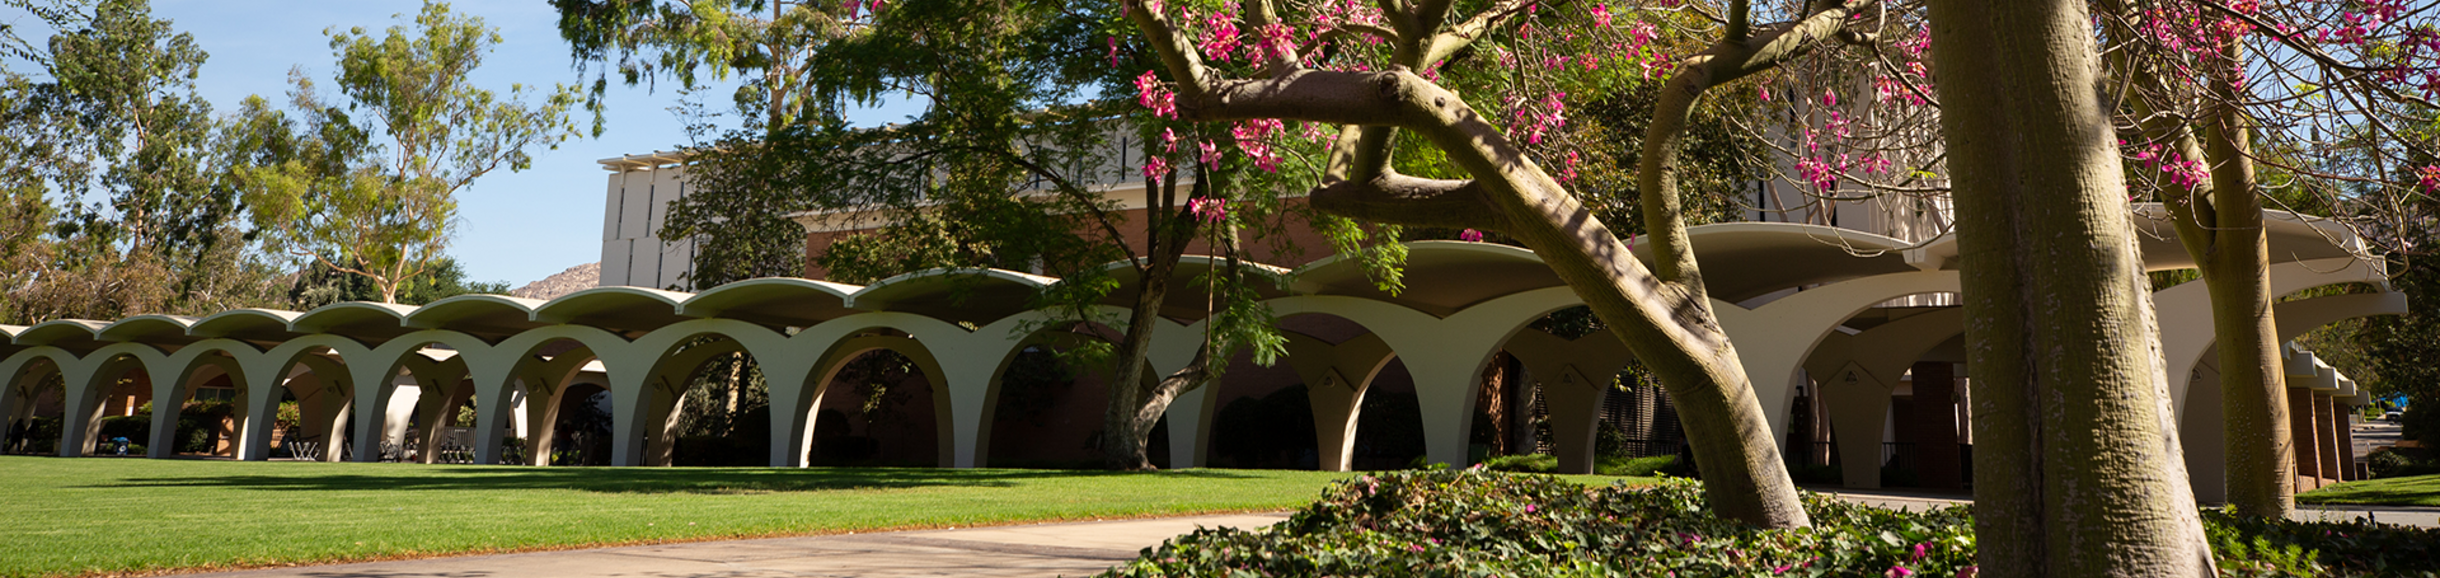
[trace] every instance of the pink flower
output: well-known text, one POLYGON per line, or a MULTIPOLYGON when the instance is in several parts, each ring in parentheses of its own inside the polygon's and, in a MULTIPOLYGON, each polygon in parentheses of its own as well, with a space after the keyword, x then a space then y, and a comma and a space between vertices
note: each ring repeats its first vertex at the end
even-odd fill
POLYGON ((1134 80, 1139 92, 1138 99, 1139 105, 1151 109, 1158 117, 1177 118, 1175 94, 1161 87, 1161 82, 1154 71, 1147 70, 1134 80))
MULTIPOLYGON (((1460 238, 1462 241, 1473 242, 1480 242, 1483 238, 1483 234, 1477 230, 1469 228, 1460 233, 1460 238)), ((1528 510, 1530 513, 1532 507, 1529 504, 1528 510)))
POLYGON ((1198 142, 1198 147, 1200 151, 1199 161, 1207 167, 1216 167, 1220 159, 1220 153, 1215 143, 1208 140, 1203 140, 1198 142))
POLYGON ((1147 180, 1164 178, 1170 170, 1170 163, 1166 157, 1153 156, 1147 159, 1142 171, 1147 180))
POLYGON ((1412 544, 1407 548, 1412 552, 1421 552, 1425 551, 1425 547, 1419 544, 1412 544))
POLYGON ((1919 561, 1926 557, 1928 543, 1919 543, 1913 546, 1912 560, 1919 561))
POLYGON ((1830 107, 1834 107, 1838 106, 1837 96, 1834 90, 1826 90, 1821 101, 1824 106, 1830 107))
MULTIPOLYGON (((1527 504, 1524 509, 1526 513, 1534 513, 1537 509, 1536 505, 1532 504, 1527 504)), ((1476 240, 1479 240, 1480 236, 1480 232, 1475 232, 1476 240)), ((1473 232, 1472 228, 1466 231, 1473 232)))
POLYGON ((1783 574, 1792 566, 1783 564, 1776 567, 1771 572, 1776 575, 1779 574, 1783 574))
POLYGON ((2421 168, 2418 172, 2418 185, 2427 192, 2440 193, 2440 165, 2432 165, 2421 168))
POLYGON ((1596 3, 1591 11, 1598 26, 1607 28, 1612 25, 1613 17, 1605 3, 1596 3))
POLYGON ((1201 220, 1208 223, 1218 223, 1227 217, 1226 199, 1204 197, 1195 199, 1190 202, 1190 211, 1201 220))
POLYGON ((1885 578, 1904 578, 1913 574, 1914 572, 1902 566, 1894 566, 1885 573, 1885 578))

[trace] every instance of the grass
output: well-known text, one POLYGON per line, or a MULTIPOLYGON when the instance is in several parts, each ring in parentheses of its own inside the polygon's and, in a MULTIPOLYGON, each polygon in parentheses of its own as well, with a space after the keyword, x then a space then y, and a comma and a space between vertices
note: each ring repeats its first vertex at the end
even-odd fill
MULTIPOLYGON (((1044 470, 889 468, 552 468, 20 457, 0 456, 0 577, 136 573, 353 561, 655 542, 1294 508, 1314 500, 1329 482, 1350 474, 1328 472, 1206 469, 1137 473, 1044 470)), ((1608 484, 1609 476, 1564 476, 1582 484, 1608 484)))
POLYGON ((2297 501, 2302 503, 2416 506, 2440 506, 2440 474, 2432 474, 2346 482, 2296 495, 2297 501))

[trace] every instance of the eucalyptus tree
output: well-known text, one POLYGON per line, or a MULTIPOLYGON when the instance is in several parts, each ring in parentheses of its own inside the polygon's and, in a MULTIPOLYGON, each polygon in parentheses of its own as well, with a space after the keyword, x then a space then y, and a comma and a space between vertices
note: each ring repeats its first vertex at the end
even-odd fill
POLYGON ((99 317, 262 305, 269 294, 268 269, 253 259, 243 231, 229 224, 241 210, 228 168, 249 144, 223 128, 194 85, 208 54, 169 21, 155 18, 144 0, 58 1, 11 0, 5 4, 27 16, 0 31, 0 118, 0 174, 6 177, 7 203, 0 220, 8 230, 0 254, 9 263, 5 301, 11 316, 22 322, 64 317, 99 317))
MULTIPOLYGON (((429 271, 447 245, 456 213, 455 192, 497 169, 523 170, 532 163, 531 149, 551 147, 577 133, 567 113, 577 100, 576 90, 563 86, 548 92, 513 83, 505 96, 473 84, 470 76, 501 37, 480 18, 453 14, 445 3, 427 2, 411 20, 376 34, 361 28, 327 30, 339 73, 334 83, 344 101, 324 101, 311 78, 293 72, 291 97, 301 119, 296 123, 300 151, 284 163, 241 170, 248 187, 245 199, 269 246, 326 267, 369 278, 384 302, 395 302, 402 286, 429 271)), ((258 106, 252 110, 257 124, 279 125, 284 114, 258 106)))

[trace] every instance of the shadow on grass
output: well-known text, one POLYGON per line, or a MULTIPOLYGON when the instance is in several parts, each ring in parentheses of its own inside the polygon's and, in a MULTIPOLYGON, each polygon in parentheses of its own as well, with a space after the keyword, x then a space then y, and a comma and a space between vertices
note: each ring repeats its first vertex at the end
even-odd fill
MULTIPOLYGON (((651 494, 658 493, 733 494, 939 487, 1013 487, 1022 483, 1124 477, 1157 477, 1211 479, 1247 479, 1259 477, 1243 473, 1202 469, 1158 472, 897 468, 563 468, 457 466, 387 473, 312 473, 130 478, 81 486, 96 489, 125 488, 185 488, 204 487, 280 491, 399 491, 568 490, 603 493, 651 494)), ((384 468, 366 463, 366 469, 384 468)))

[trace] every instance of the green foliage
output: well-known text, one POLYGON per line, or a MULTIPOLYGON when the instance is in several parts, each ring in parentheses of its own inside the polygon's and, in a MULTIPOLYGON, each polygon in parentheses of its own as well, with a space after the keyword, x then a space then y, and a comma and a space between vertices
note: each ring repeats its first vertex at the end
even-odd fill
POLYGON ((1480 464, 1485 468, 1493 471, 1527 473, 1550 473, 1557 469, 1557 457, 1544 454, 1527 454, 1521 455, 1495 456, 1486 459, 1480 464))
MULTIPOLYGON (((287 294, 295 309, 306 310, 343 301, 381 301, 379 289, 368 277, 343 272, 319 263, 309 263, 297 275, 287 294)), ((460 264, 453 258, 443 257, 435 260, 428 273, 403 283, 396 297, 397 304, 421 305, 449 297, 470 294, 507 294, 510 289, 506 282, 476 282, 467 279, 460 264)))
POLYGON ((2440 472, 2440 462, 2415 458, 2390 448, 2381 448, 2366 456, 2365 461, 2374 479, 2416 476, 2440 472))
POLYGON ((495 169, 523 170, 531 164, 529 149, 553 146, 576 133, 566 114, 576 98, 574 90, 563 86, 529 105, 527 87, 513 84, 505 98, 471 83, 470 76, 501 37, 479 18, 452 14, 445 3, 427 2, 410 23, 393 26, 377 36, 361 28, 327 30, 339 71, 335 83, 345 102, 323 102, 310 78, 295 73, 291 97, 303 120, 301 127, 265 106, 250 101, 247 123, 264 127, 296 127, 294 158, 239 171, 248 188, 245 199, 268 246, 335 270, 368 277, 378 289, 382 302, 394 302, 406 281, 428 273, 448 241, 456 215, 455 192, 495 169))
MULTIPOLYGON (((1363 575, 1368 576, 1953 576, 1974 572, 1975 542, 1970 507, 1951 507, 1922 512, 1887 510, 1808 493, 1803 500, 1815 526, 1790 530, 1762 530, 1709 515, 1700 486, 1684 479, 1666 479, 1649 487, 1583 487, 1548 476, 1504 474, 1474 467, 1466 470, 1413 470, 1361 476, 1335 484, 1318 500, 1271 530, 1206 529, 1164 542, 1103 576, 1363 575)), ((2221 511, 2205 511, 2205 522, 2223 574, 2245 576, 2433 576, 2440 554, 2440 530, 2358 523, 2311 523, 2243 518, 2221 511)))
POLYGON ((186 34, 153 17, 144 0, 8 1, 4 5, 27 15, 0 29, 0 119, 0 199, 0 321, 23 324, 61 318, 111 318, 140 313, 202 313, 228 308, 276 304, 276 272, 253 253, 243 231, 231 225, 240 210, 232 168, 253 161, 266 145, 213 118, 210 105, 196 91, 196 80, 208 55, 186 34), (50 32, 49 38, 30 41, 19 32, 50 32))
POLYGON ((750 128, 779 129, 820 111, 834 112, 835 103, 809 86, 814 68, 807 58, 825 43, 846 33, 861 4, 776 0, 550 0, 559 15, 560 36, 568 41, 580 82, 592 76, 584 105, 594 113, 592 131, 597 137, 603 130, 604 95, 613 69, 624 85, 654 84, 663 79, 675 80, 682 89, 698 88, 700 79, 726 80, 732 74, 751 74, 732 96, 750 128))

